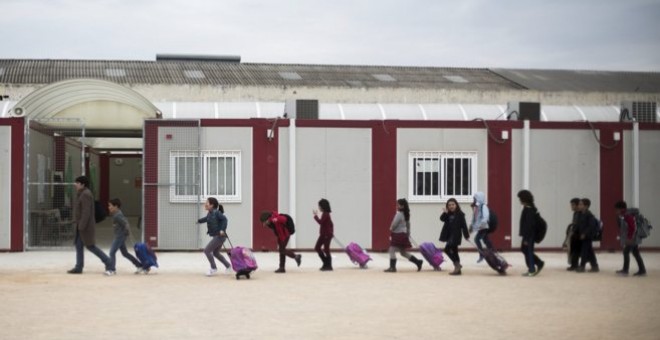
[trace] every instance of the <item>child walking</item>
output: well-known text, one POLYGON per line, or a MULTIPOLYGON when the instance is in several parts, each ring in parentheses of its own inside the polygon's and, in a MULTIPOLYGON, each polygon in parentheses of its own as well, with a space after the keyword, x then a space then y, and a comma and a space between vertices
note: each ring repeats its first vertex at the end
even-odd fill
POLYGON ((450 198, 447 202, 440 219, 444 223, 440 235, 440 242, 446 242, 444 251, 452 261, 454 266, 454 271, 448 274, 451 275, 461 275, 461 271, 462 267, 460 263, 460 258, 458 252, 458 247, 462 242, 461 235, 468 241, 469 235, 465 215, 461 210, 459 205, 456 199, 450 198))
POLYGON ((330 244, 333 237, 333 223, 330 215, 331 211, 330 202, 326 199, 321 199, 318 204, 319 211, 315 210, 313 210, 313 217, 320 226, 319 231, 319 235, 314 249, 318 254, 321 259, 323 264, 320 270, 323 271, 332 271, 332 258, 330 252, 330 244), (321 214, 321 217, 317 216, 320 210, 321 214))
POLYGON ((121 201, 117 198, 115 198, 108 201, 108 211, 113 217, 114 240, 113 241, 109 252, 110 262, 110 269, 114 275, 116 272, 116 253, 119 249, 122 255, 131 262, 136 268, 135 275, 144 272, 141 262, 136 259, 133 255, 129 253, 125 244, 126 240, 130 234, 130 229, 128 221, 121 210, 121 201))
POLYGON ((292 251, 286 248, 291 235, 286 225, 287 223, 287 216, 281 215, 277 212, 262 211, 260 215, 260 221, 262 222, 263 226, 272 229, 277 239, 279 255, 279 267, 274 273, 286 273, 285 266, 286 257, 294 258, 298 267, 301 265, 301 254, 296 254, 292 251))
POLYGON ((390 227, 390 245, 389 249, 390 263, 390 267, 384 271, 387 272, 396 272, 396 252, 400 252, 401 255, 417 266, 417 271, 421 270, 423 263, 423 261, 408 253, 406 250, 412 247, 409 240, 410 232, 410 210, 407 200, 402 198, 397 200, 397 210, 390 227))
POLYGON ((477 232, 475 238, 475 244, 480 251, 477 263, 481 263, 484 259, 481 253, 482 247, 481 240, 486 245, 487 249, 493 249, 492 243, 490 241, 488 235, 490 212, 488 207, 485 202, 485 194, 482 192, 476 192, 473 197, 474 198, 473 207, 473 216, 471 224, 471 229, 477 232))
POLYGON ((627 203, 624 201, 620 201, 615 204, 615 207, 619 224, 619 232, 621 245, 623 248, 623 255, 624 259, 623 268, 616 272, 618 275, 625 276, 629 275, 630 253, 632 252, 638 266, 638 271, 633 276, 646 276, 646 271, 644 263, 639 251, 639 246, 641 243, 641 239, 637 230, 636 217, 639 213, 639 209, 628 209, 627 203))
POLYGON ((206 274, 208 276, 214 276, 217 272, 217 268, 214 259, 214 255, 225 267, 228 272, 230 269, 230 264, 220 252, 221 248, 227 237, 226 231, 228 223, 228 220, 224 214, 224 210, 215 197, 209 197, 205 203, 205 208, 208 212, 206 216, 198 220, 197 223, 207 223, 207 234, 212 237, 211 241, 206 245, 204 252, 210 264, 210 268, 206 274))

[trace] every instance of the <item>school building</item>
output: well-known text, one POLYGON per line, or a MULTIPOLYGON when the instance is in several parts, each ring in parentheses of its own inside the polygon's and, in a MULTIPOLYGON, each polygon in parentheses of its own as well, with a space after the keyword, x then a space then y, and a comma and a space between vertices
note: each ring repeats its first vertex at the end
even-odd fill
MULTIPOLYGON (((501 223, 491 238, 498 249, 508 250, 520 247, 518 225, 521 207, 515 194, 521 189, 530 189, 550 229, 539 249, 560 249, 572 215, 568 201, 574 197, 590 197, 593 213, 603 221, 605 230, 600 249, 619 250, 613 203, 622 199, 641 209, 651 222, 660 221, 657 196, 660 192, 660 111, 660 73, 562 70, 483 69, 342 65, 305 65, 244 63, 236 56, 158 55, 155 61, 0 59, 0 250, 15 251, 72 246, 71 208, 75 197, 72 180, 83 174, 90 176, 93 194, 103 203, 117 196, 123 201, 122 210, 138 228, 139 237, 158 249, 177 250, 201 249, 207 242, 206 227, 196 224, 207 196, 217 197, 226 210, 232 243, 259 249, 275 249, 274 235, 257 220, 261 210, 278 210, 292 215, 297 225, 291 248, 312 249, 319 231, 311 215, 321 197, 331 201, 336 237, 344 243, 353 241, 375 251, 388 248, 389 226, 399 197, 410 201, 413 240, 438 242, 441 224, 438 218, 447 199, 455 196, 470 219, 471 196, 481 190, 501 223)), ((653 235, 644 242, 643 248, 660 248, 660 237, 653 235)))

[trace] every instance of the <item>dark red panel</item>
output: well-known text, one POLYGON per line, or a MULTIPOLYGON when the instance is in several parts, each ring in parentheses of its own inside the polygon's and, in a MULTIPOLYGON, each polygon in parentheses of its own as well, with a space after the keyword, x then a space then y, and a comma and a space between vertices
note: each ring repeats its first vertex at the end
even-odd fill
POLYGON ((615 127, 599 124, 600 134, 600 140, 603 145, 609 146, 614 144, 613 136, 615 131, 621 132, 621 140, 617 146, 611 149, 600 146, 600 206, 601 220, 604 226, 603 238, 601 242, 601 249, 615 250, 620 247, 617 239, 618 231, 618 222, 616 218, 614 206, 617 201, 622 200, 624 196, 623 170, 623 131, 615 127))
POLYGON ((392 216, 396 209, 396 191, 397 175, 396 171, 397 122, 391 121, 377 122, 372 122, 372 249, 377 250, 386 250, 389 246, 389 227, 392 216))
POLYGON ((24 173, 25 155, 25 123, 23 118, 8 118, 4 121, 8 121, 11 128, 11 190, 11 217, 10 221, 11 225, 11 230, 10 251, 24 251, 24 215, 25 203, 24 190, 25 178, 24 173))
POLYGON ((498 228, 490 237, 493 244, 496 249, 511 250, 511 240, 505 240, 505 237, 511 235, 512 231, 511 199, 502 199, 513 197, 512 188, 512 157, 511 124, 507 122, 488 122, 492 136, 488 135, 487 164, 488 188, 488 197, 487 201, 489 206, 496 214, 498 218, 498 228), (498 143, 495 138, 501 141, 501 137, 502 131, 508 131, 509 139, 504 141, 504 143, 498 143))
MULTIPOLYGON (((267 139, 267 130, 273 128, 273 121, 264 119, 256 119, 252 121, 253 127, 253 176, 252 180, 253 192, 253 239, 252 241, 254 249, 263 250, 276 250, 276 244, 275 236, 270 229, 263 227, 259 219, 260 211, 267 210, 278 210, 278 168, 279 156, 278 152, 279 138, 279 132, 276 127, 276 132, 272 140, 267 139)), ((278 120, 278 127, 282 123, 288 124, 288 120, 278 120)))
POLYGON ((99 200, 106 206, 109 199, 109 174, 110 166, 109 157, 107 153, 99 154, 99 163, 100 171, 99 178, 100 176, 99 200))
POLYGON ((144 132, 144 147, 143 156, 144 182, 145 184, 143 193, 144 197, 143 202, 144 212, 145 216, 143 218, 145 243, 146 242, 153 247, 158 247, 158 240, 152 242, 150 237, 157 237, 158 225, 158 186, 154 184, 158 183, 158 135, 159 123, 164 123, 167 121, 145 121, 144 132))

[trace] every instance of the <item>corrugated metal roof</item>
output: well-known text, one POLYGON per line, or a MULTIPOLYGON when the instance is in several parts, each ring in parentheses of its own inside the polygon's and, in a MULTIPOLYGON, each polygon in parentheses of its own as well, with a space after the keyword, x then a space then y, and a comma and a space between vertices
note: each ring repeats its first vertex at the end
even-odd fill
POLYGON ((338 65, 262 64, 257 64, 214 61, 163 60, 157 61, 63 60, 36 60, 2 59, 0 63, 0 83, 9 84, 48 84, 68 79, 85 78, 105 80, 123 84, 150 84, 240 86, 291 86, 365 88, 428 88, 486 90, 502 90, 521 89, 521 86, 498 75, 487 69, 445 68, 427 67, 405 67, 338 65), (465 81, 456 82, 457 78, 465 81))
POLYGON ((632 93, 636 92, 643 93, 660 93, 660 73, 656 72, 622 72, 600 71, 558 70, 534 70, 512 69, 493 69, 492 71, 500 75, 529 89, 545 92, 563 91, 584 92, 599 92, 632 93))

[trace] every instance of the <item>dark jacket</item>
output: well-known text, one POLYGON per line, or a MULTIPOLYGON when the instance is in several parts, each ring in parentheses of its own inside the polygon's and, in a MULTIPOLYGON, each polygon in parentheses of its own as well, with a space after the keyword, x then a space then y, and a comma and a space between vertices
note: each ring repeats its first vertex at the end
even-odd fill
POLYGON ((95 245, 95 206, 93 194, 91 192, 88 188, 84 188, 83 190, 79 191, 74 211, 74 216, 76 224, 81 240, 85 246, 90 246, 95 245))
POLYGON ((320 236, 332 238, 334 234, 333 233, 333 223, 329 212, 322 212, 321 218, 315 215, 314 218, 320 226, 320 231, 319 229, 320 236))
POLYGON ((211 236, 219 236, 220 231, 225 232, 228 224, 228 220, 225 215, 218 210, 213 210, 207 214, 207 216, 199 219, 197 223, 207 223, 207 234, 211 236))
POLYGON ((446 242, 448 246, 457 246, 461 244, 463 235, 467 240, 469 237, 469 233, 464 213, 460 212, 452 213, 445 212, 440 216, 440 220, 444 223, 441 231, 439 240, 442 242, 446 242))
POLYGON ((529 241, 533 242, 536 234, 536 218, 537 210, 535 207, 531 207, 525 206, 521 213, 519 230, 519 234, 523 239, 525 241, 529 241))
POLYGON ((130 228, 129 223, 127 219, 121 210, 118 210, 113 216, 113 221, 114 237, 127 237, 130 233, 130 228))
POLYGON ((598 222, 594 215, 588 210, 582 213, 581 212, 578 222, 578 228, 580 235, 585 235, 585 239, 593 239, 597 231, 598 226, 598 222))

